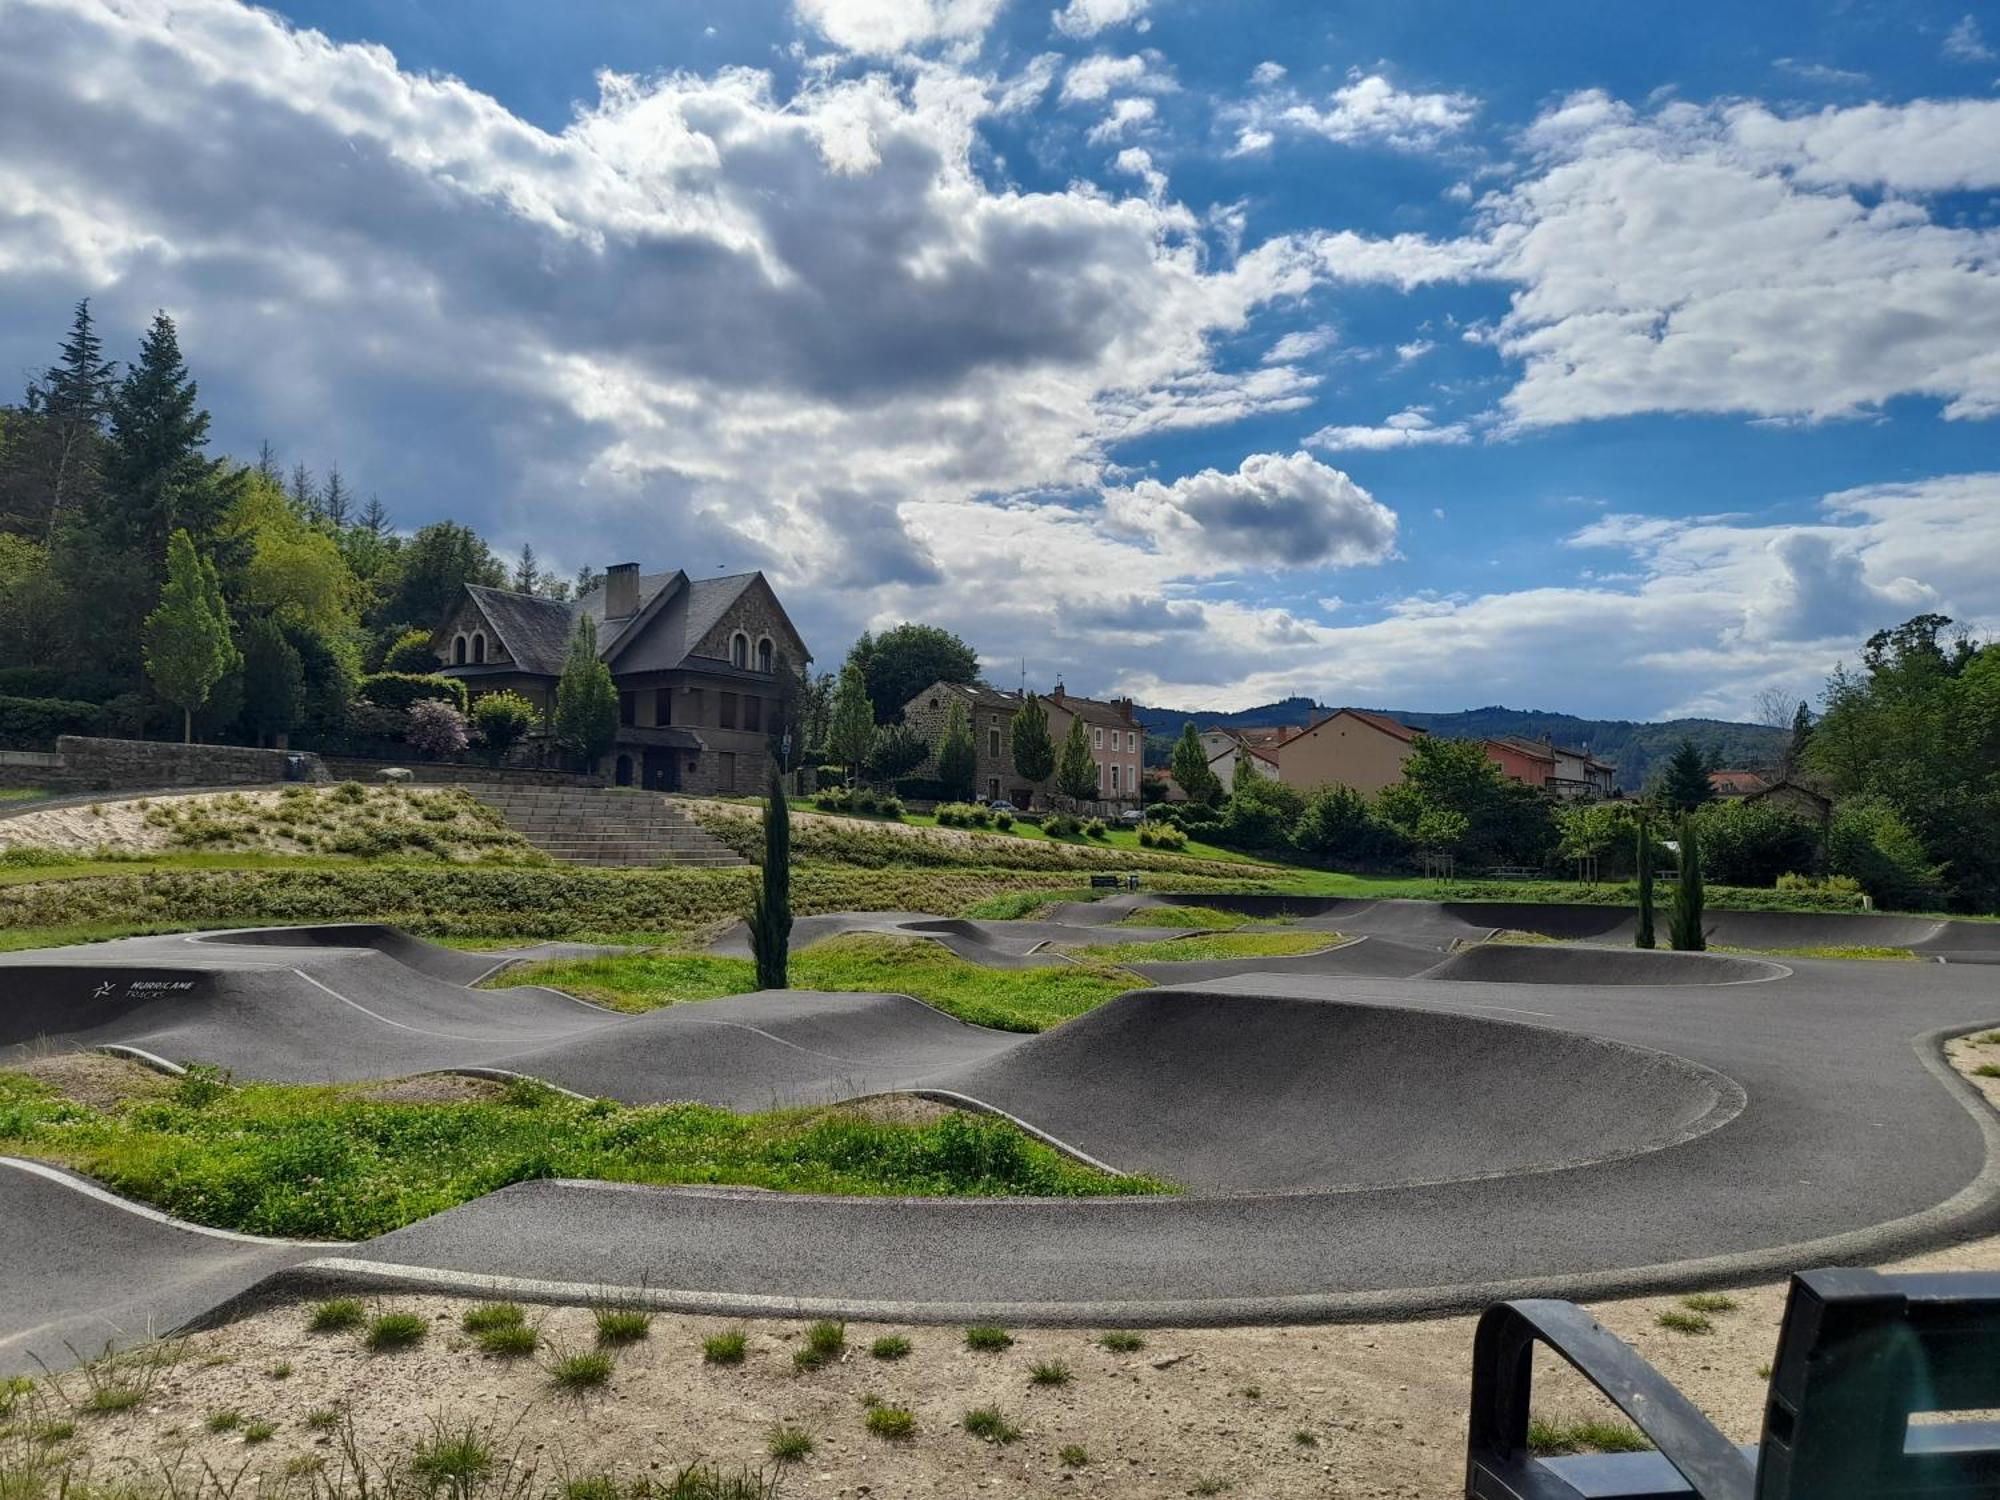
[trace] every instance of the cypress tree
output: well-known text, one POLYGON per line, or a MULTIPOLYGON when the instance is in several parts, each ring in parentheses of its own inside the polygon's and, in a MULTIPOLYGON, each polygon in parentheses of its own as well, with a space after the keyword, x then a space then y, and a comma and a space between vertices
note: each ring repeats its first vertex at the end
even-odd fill
POLYGON ((554 726, 557 743, 575 756, 584 766, 592 768, 617 737, 619 718, 618 690, 607 666, 599 658, 595 620, 586 613, 580 617, 558 685, 554 726))
POLYGON ((230 637, 229 623, 213 564, 199 554, 185 529, 173 532, 168 548, 168 574, 158 607, 146 619, 144 629, 145 667, 163 698, 184 710, 184 743, 192 743, 192 714, 206 701, 216 684, 241 661, 230 637))
POLYGON ((1649 819, 1642 813, 1637 823, 1635 860, 1638 890, 1638 923, 1635 935, 1635 946, 1641 949, 1652 949, 1656 947, 1653 854, 1649 819))
POLYGON ((749 924, 758 989, 788 989, 789 936, 792 923, 790 900, 791 855, 789 809, 782 775, 773 764, 763 817, 764 848, 763 860, 749 924))
POLYGON ((1028 693, 1012 724, 1011 742, 1013 765, 1020 777, 1037 788, 1054 776, 1056 765, 1056 748, 1050 734, 1047 713, 1036 694, 1028 693))
POLYGON ((1704 893, 1697 836, 1693 818, 1683 813, 1679 823, 1680 867, 1670 918, 1670 944, 1676 950, 1699 951, 1706 947, 1703 923, 1704 893))

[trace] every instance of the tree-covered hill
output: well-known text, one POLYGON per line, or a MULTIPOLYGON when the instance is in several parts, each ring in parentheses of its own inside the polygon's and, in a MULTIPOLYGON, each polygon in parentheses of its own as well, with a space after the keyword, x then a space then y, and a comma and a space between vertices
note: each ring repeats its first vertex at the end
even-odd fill
MULTIPOLYGON (((1462 711, 1439 713, 1385 707, 1373 710, 1441 736, 1471 738, 1507 736, 1553 740, 1571 748, 1586 749, 1617 766, 1617 785, 1637 791, 1656 764, 1666 759, 1684 737, 1732 768, 1773 764, 1787 740, 1788 731, 1760 725, 1703 718, 1686 718, 1649 722, 1589 719, 1553 711, 1513 709, 1496 705, 1462 711)), ((1301 696, 1231 714, 1147 707, 1134 710, 1148 730, 1149 758, 1162 765, 1174 734, 1190 719, 1201 726, 1249 727, 1309 723, 1332 710, 1301 696)))

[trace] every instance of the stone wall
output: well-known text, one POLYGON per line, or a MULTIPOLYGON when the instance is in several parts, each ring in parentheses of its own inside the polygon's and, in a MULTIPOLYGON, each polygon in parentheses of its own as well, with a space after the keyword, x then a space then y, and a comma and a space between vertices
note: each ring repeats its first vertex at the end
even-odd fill
POLYGON ((303 756, 306 780, 326 780, 325 768, 317 754, 235 746, 189 745, 169 742, 110 739, 67 735, 57 738, 57 753, 63 765, 53 777, 34 783, 65 791, 140 790, 174 787, 210 787, 269 784, 285 781, 292 754, 303 756))
POLYGON ((329 755, 323 759, 327 775, 333 779, 377 783, 384 768, 401 767, 410 771, 414 782, 430 784, 464 784, 536 787, 602 787, 609 784, 609 773, 590 775, 526 767, 507 766, 495 767, 477 763, 428 762, 421 759, 380 759, 329 755))

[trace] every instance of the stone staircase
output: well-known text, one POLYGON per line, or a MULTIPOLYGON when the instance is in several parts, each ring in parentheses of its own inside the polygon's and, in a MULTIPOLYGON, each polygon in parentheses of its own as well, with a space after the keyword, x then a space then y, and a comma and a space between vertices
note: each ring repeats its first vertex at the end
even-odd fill
POLYGON ((645 867, 664 865, 708 867, 740 866, 748 863, 657 792, 620 788, 490 786, 469 786, 464 789, 495 810, 530 843, 562 862, 590 866, 645 867))

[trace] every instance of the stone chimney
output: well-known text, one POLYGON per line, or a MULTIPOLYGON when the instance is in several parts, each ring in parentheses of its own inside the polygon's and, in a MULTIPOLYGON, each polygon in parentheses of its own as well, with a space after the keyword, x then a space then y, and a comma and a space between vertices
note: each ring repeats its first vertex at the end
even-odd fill
POLYGON ((1126 722, 1130 723, 1134 721, 1134 701, 1128 697, 1123 697, 1115 700, 1114 706, 1126 722))
POLYGON ((1051 700, 1059 704, 1065 700, 1065 688, 1062 682, 1058 681, 1047 695, 1051 700))
POLYGON ((608 566, 605 573, 605 619, 610 620, 626 618, 636 613, 639 606, 640 567, 635 561, 608 566))

